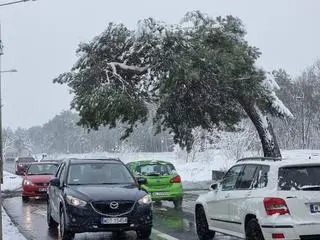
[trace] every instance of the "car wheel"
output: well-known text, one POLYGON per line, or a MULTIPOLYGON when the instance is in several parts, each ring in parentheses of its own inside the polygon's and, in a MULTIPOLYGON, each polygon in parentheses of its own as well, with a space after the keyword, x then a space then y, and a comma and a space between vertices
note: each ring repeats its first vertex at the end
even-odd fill
POLYGON ((259 224, 257 219, 255 218, 253 218, 247 223, 245 231, 246 233, 246 240, 264 240, 264 238, 259 224))
POLYGON ((196 229, 199 240, 211 240, 214 238, 215 234, 215 232, 209 229, 206 217, 205 212, 202 206, 196 208, 196 214, 195 212, 196 220, 196 229))
POLYGON ((181 198, 182 199, 178 199, 173 201, 175 209, 182 209, 182 205, 183 199, 181 198))
POLYGON ((137 236, 139 240, 142 239, 140 240, 145 239, 149 239, 150 236, 152 231, 152 227, 147 227, 149 228, 145 228, 137 230, 137 236))
POLYGON ((61 207, 60 214, 60 236, 62 240, 72 240, 74 237, 75 235, 76 234, 70 231, 66 228, 66 221, 64 212, 62 208, 61 207))
POLYGON ((51 207, 49 201, 49 200, 48 198, 47 205, 47 221, 48 227, 53 229, 57 228, 59 224, 52 218, 51 211, 51 207))
POLYGON ((30 198, 26 196, 22 196, 22 200, 25 202, 27 202, 29 199, 30 198))

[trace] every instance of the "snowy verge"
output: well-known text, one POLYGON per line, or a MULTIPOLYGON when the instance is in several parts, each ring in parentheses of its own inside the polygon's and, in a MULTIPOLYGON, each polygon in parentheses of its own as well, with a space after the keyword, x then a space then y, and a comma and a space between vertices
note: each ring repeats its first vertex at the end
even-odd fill
POLYGON ((3 171, 3 183, 1 186, 1 192, 13 191, 17 191, 17 190, 21 189, 22 185, 22 177, 5 171, 3 171))
POLYGON ((20 233, 18 229, 11 220, 9 216, 8 216, 3 208, 2 209, 2 215, 3 233, 3 240, 26 240, 26 238, 20 233))

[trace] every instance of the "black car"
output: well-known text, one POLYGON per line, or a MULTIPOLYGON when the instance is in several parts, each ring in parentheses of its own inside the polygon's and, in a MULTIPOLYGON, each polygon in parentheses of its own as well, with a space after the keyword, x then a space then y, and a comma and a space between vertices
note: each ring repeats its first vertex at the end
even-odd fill
POLYGON ((48 190, 47 219, 49 228, 56 228, 60 223, 60 235, 63 240, 72 239, 76 233, 89 232, 100 232, 105 231, 118 233, 125 231, 133 230, 137 232, 138 239, 143 239, 148 238, 151 234, 153 218, 151 197, 144 191, 140 189, 140 184, 146 184, 147 179, 141 178, 135 179, 123 162, 116 159, 68 159, 61 162, 54 179, 51 180, 48 190))

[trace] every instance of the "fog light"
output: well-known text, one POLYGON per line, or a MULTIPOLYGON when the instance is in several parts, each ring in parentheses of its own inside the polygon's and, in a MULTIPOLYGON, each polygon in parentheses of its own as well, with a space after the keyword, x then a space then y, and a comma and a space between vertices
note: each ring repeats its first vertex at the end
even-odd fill
POLYGON ((284 239, 285 237, 283 233, 273 233, 272 236, 273 239, 284 239))
POLYGON ((72 218, 72 222, 76 222, 76 219, 74 218, 72 218))
POLYGON ((130 227, 134 227, 135 225, 134 224, 130 224, 130 227))

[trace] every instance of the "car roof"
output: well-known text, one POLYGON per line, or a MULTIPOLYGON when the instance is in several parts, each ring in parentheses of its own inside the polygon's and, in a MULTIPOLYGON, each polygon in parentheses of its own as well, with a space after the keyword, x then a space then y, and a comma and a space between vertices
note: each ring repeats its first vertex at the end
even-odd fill
POLYGON ((68 162, 71 164, 77 164, 94 163, 112 163, 123 164, 123 163, 120 159, 114 158, 98 159, 92 158, 81 159, 83 158, 73 158, 69 159, 64 160, 68 162))
POLYGON ((279 159, 280 158, 266 158, 260 157, 254 158, 247 158, 239 159, 235 165, 249 164, 253 164, 266 165, 277 167, 277 168, 289 166, 316 165, 320 165, 320 157, 316 156, 310 157, 312 156, 307 156, 300 158, 302 157, 297 158, 291 157, 279 159))
POLYGON ((156 164, 172 164, 171 162, 160 160, 137 160, 139 161, 134 161, 127 163, 129 164, 133 164, 138 166, 141 165, 156 164))
POLYGON ((50 164, 55 165, 59 165, 59 163, 53 161, 51 162, 47 161, 49 162, 31 162, 30 165, 45 165, 50 164))

